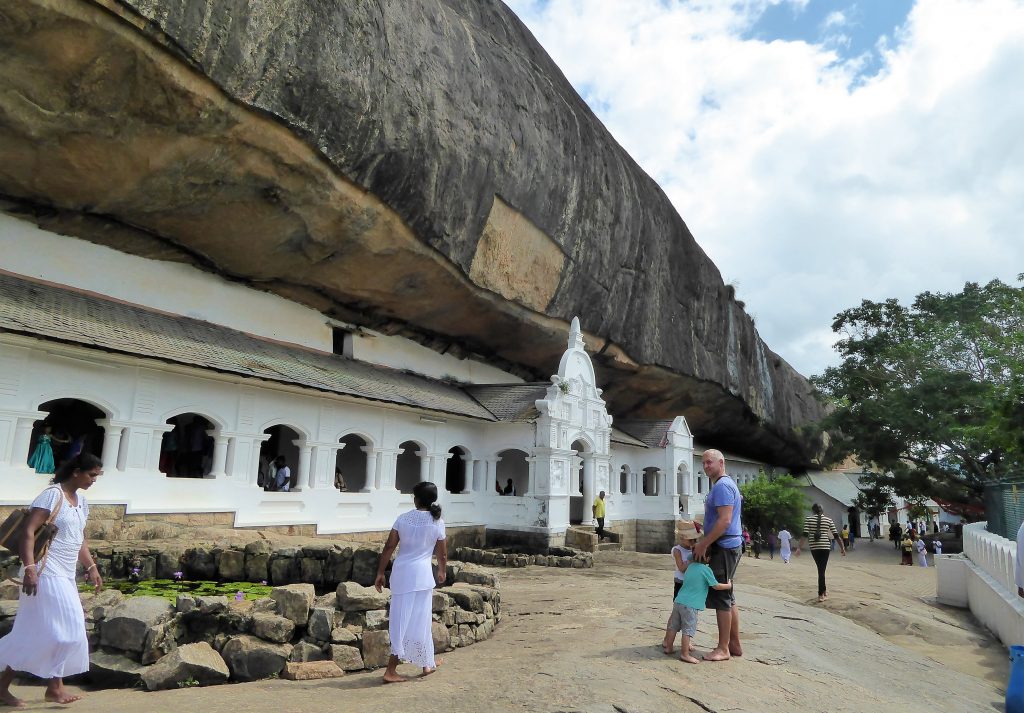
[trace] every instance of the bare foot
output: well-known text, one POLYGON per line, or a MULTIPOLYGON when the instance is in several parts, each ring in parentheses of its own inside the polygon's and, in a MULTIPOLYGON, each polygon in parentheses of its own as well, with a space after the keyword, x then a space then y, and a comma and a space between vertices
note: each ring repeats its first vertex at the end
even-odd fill
POLYGON ((399 674, 390 674, 385 672, 383 679, 383 684, 398 683, 407 682, 413 680, 409 677, 403 676, 399 674))
POLYGON ((48 702, 59 703, 57 704, 66 705, 81 700, 81 696, 70 694, 62 690, 61 692, 52 694, 48 692, 44 695, 44 700, 48 702))
POLYGON ((666 655, 672 655, 674 652, 674 646, 673 648, 665 647, 663 645, 663 653, 666 655))
POLYGON ((698 659, 691 655, 687 654, 688 655, 683 655, 679 657, 679 660, 687 663, 696 664, 700 663, 699 659, 698 659))
POLYGON ((438 658, 435 661, 435 666, 431 668, 432 667, 423 667, 421 677, 426 676, 436 671, 438 667, 442 665, 444 659, 438 658))
POLYGON ((24 707, 26 702, 16 697, 8 691, 0 695, 0 705, 14 707, 24 707))
POLYGON ((728 651, 724 651, 718 648, 716 648, 702 656, 703 660, 711 662, 724 661, 730 660, 731 656, 728 651))

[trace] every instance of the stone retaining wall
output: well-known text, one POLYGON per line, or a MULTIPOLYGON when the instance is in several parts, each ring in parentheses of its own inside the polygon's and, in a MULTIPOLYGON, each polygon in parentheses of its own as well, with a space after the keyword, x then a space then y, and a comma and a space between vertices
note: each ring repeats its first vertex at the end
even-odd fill
POLYGON ((516 568, 533 565, 542 566, 570 568, 593 568, 593 554, 567 548, 550 548, 551 554, 545 555, 536 554, 510 553, 492 550, 484 550, 467 547, 459 547, 454 549, 451 555, 455 560, 488 566, 516 568))
MULTIPOLYGON (((180 594, 174 604, 160 597, 126 597, 114 589, 82 596, 91 653, 89 679, 100 687, 127 687, 141 684, 150 690, 189 685, 253 680, 279 676, 287 678, 318 678, 385 666, 391 649, 388 631, 389 590, 382 593, 354 582, 343 582, 331 593, 317 597, 313 584, 293 584, 274 588, 269 597, 253 601, 236 601, 223 596, 205 597, 180 594)), ((433 591, 432 628, 435 650, 441 652, 487 639, 501 618, 501 600, 494 575, 455 563, 454 584, 433 591)), ((0 583, 0 636, 9 632, 18 608, 18 587, 12 582, 0 583)))

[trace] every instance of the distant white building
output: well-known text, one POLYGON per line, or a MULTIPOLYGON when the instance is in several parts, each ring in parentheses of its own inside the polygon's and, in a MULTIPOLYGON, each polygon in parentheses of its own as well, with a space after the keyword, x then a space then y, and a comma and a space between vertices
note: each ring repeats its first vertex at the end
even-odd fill
MULTIPOLYGON (((608 519, 629 547, 660 551, 669 546, 680 504, 687 515, 701 517, 708 484, 700 469, 700 454, 684 419, 614 423, 602 399, 578 321, 573 319, 565 352, 551 381, 529 384, 485 362, 442 355, 408 340, 334 322, 300 304, 183 265, 146 259, 49 232, 0 212, 0 483, 0 506, 27 504, 49 480, 26 465, 48 426, 57 452, 80 445, 102 457, 106 473, 89 495, 93 502, 124 506, 126 514, 231 513, 237 528, 310 524, 321 534, 387 531, 397 514, 411 506, 411 488, 422 479, 438 484, 448 525, 483 543, 516 542, 536 548, 563 542, 570 523, 589 520, 591 503, 599 490, 608 492, 608 519), (292 492, 268 492, 258 485, 267 460, 284 455, 291 472, 292 492), (335 488, 336 472, 347 489, 335 488)), ((741 483, 754 477, 763 464, 729 456, 726 467, 741 483)))

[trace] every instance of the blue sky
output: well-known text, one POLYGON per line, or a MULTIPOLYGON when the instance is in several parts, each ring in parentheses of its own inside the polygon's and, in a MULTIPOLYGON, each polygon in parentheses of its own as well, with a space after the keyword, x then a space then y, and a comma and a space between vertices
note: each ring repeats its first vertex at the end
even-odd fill
POLYGON ((1024 0, 506 0, 627 152, 660 184, 701 246, 736 290, 768 346, 807 376, 837 362, 833 316, 865 299, 910 301, 923 291, 959 291, 966 281, 987 282, 995 277, 1013 285, 1024 270, 1024 131, 1024 98, 1020 78, 1024 60, 1024 0))
POLYGON ((899 43, 898 29, 903 26, 913 5, 913 0, 861 0, 857 3, 846 0, 811 0, 805 4, 785 1, 765 7, 753 26, 743 36, 747 38, 765 41, 803 41, 828 47, 834 50, 843 61, 863 58, 863 69, 857 74, 862 77, 875 75, 882 66, 879 44, 881 39, 890 49, 899 43))

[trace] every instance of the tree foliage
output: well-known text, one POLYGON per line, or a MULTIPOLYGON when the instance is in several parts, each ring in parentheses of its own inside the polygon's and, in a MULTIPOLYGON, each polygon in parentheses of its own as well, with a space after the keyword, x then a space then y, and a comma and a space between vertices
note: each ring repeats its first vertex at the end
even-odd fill
POLYGON ((806 500, 802 489, 790 475, 782 475, 770 479, 762 472, 755 480, 739 487, 743 498, 742 511, 744 523, 752 531, 760 530, 764 533, 786 527, 796 534, 800 533, 807 508, 806 500))
POLYGON ((824 425, 839 435, 834 445, 836 456, 854 454, 861 462, 874 464, 886 473, 868 478, 904 497, 937 496, 956 502, 978 502, 984 483, 1024 469, 1024 290, 995 280, 984 286, 968 282, 960 293, 923 293, 907 308, 893 299, 882 302, 866 301, 837 315, 832 330, 844 336, 835 346, 844 361, 812 380, 835 407, 824 425))
POLYGON ((889 486, 876 480, 869 480, 860 490, 854 502, 855 507, 870 518, 877 518, 881 523, 884 519, 883 515, 887 514, 889 509, 893 504, 893 493, 889 486))

